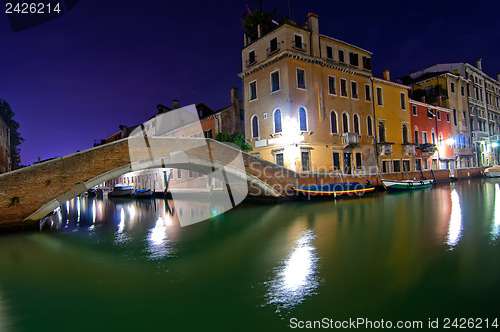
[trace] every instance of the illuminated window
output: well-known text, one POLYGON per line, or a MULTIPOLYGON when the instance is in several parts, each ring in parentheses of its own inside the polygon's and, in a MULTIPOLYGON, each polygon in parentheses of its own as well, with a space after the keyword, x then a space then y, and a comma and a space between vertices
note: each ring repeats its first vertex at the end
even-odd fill
POLYGON ((304 107, 301 106, 299 109, 299 130, 302 131, 308 131, 307 117, 307 113, 304 107))

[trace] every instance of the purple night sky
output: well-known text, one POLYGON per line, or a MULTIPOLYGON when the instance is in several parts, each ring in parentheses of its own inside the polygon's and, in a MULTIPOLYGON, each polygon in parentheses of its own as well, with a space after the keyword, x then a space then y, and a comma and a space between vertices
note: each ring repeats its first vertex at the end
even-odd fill
MULTIPOLYGON (((119 125, 134 125, 143 122, 157 112, 157 103, 171 106, 172 99, 179 99, 181 105, 203 102, 216 111, 230 103, 230 87, 238 86, 242 97, 241 81, 237 75, 241 70, 241 50, 243 46, 243 29, 241 21, 247 5, 259 5, 257 0, 192 1, 80 0, 77 6, 57 19, 24 31, 13 33, 3 6, 0 16, 0 97, 11 104, 25 141, 21 146, 21 164, 28 165, 37 160, 61 156, 92 147, 94 140, 104 138, 117 131, 119 125)), ((305 1, 293 0, 262 1, 265 10, 277 8, 279 13, 288 14, 289 3, 292 10, 292 17, 301 25, 309 11, 319 14, 320 33, 342 40, 373 52, 373 75, 381 77, 383 69, 389 68, 393 79, 433 64, 445 62, 474 62, 477 57, 483 57, 483 71, 493 78, 500 69, 500 36, 499 3, 495 1, 476 1, 467 5, 446 1, 381 2, 377 1, 305 1)))

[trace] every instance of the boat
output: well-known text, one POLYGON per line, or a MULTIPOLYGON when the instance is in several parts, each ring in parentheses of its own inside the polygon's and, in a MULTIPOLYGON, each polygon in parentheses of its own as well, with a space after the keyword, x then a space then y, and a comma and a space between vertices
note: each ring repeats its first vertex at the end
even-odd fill
POLYGON ((149 198, 153 196, 153 191, 149 189, 139 189, 132 192, 132 197, 141 198, 149 198))
POLYGON ((498 165, 496 165, 489 168, 488 168, 484 171, 484 175, 487 177, 493 178, 500 177, 500 166, 498 165))
POLYGON ((375 187, 368 183, 364 185, 358 182, 349 182, 347 183, 336 183, 330 184, 318 185, 299 187, 292 187, 292 190, 297 193, 310 196, 332 196, 336 197, 340 195, 352 195, 354 194, 360 196, 366 193, 374 191, 375 187))
POLYGON ((130 185, 120 184, 116 184, 111 192, 108 193, 108 197, 130 197, 133 191, 134 191, 134 187, 130 185))
POLYGON ((433 180, 429 180, 425 179, 421 180, 404 180, 400 181, 394 180, 388 180, 382 179, 382 182, 386 190, 396 191, 407 190, 413 190, 427 188, 431 187, 434 182, 433 180))

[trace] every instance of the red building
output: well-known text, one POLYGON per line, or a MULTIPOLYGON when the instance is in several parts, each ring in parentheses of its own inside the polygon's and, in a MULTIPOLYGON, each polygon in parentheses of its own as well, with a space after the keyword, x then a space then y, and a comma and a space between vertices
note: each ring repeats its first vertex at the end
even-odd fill
POLYGON ((447 108, 436 106, 413 100, 410 100, 411 118, 411 127, 413 131, 413 139, 416 147, 415 170, 442 169, 451 169, 455 168, 455 160, 453 156, 453 148, 454 144, 450 119, 450 114, 451 110, 447 108))

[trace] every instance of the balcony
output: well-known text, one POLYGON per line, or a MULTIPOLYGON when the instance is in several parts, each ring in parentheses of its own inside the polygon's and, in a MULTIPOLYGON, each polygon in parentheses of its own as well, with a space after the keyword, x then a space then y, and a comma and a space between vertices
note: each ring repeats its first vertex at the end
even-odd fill
POLYGON ((343 133, 342 136, 342 144, 354 146, 359 145, 359 137, 357 133, 343 133))
POLYGON ((418 149, 421 151, 422 155, 430 155, 434 154, 437 150, 437 148, 435 144, 429 143, 424 143, 416 147, 418 149))
POLYGON ((306 48, 306 44, 304 43, 299 43, 294 41, 293 44, 293 48, 297 50, 305 52, 306 48))
POLYGON ((478 140, 485 140, 489 138, 489 134, 487 132, 479 131, 472 131, 471 134, 472 138, 477 141, 478 140))
POLYGON ((245 61, 245 66, 248 68, 256 64, 257 62, 256 57, 249 59, 245 61))
POLYGON ((274 54, 278 53, 280 50, 280 48, 278 47, 271 47, 266 49, 267 55, 268 57, 273 55, 274 54))
POLYGON ((379 143, 377 144, 378 150, 378 152, 380 156, 388 155, 392 155, 393 151, 393 143, 383 142, 385 143, 379 143))
POLYGON ((415 155, 416 153, 416 151, 415 144, 410 143, 407 143, 403 144, 403 151, 404 155, 408 155, 407 156, 411 155, 415 155))

